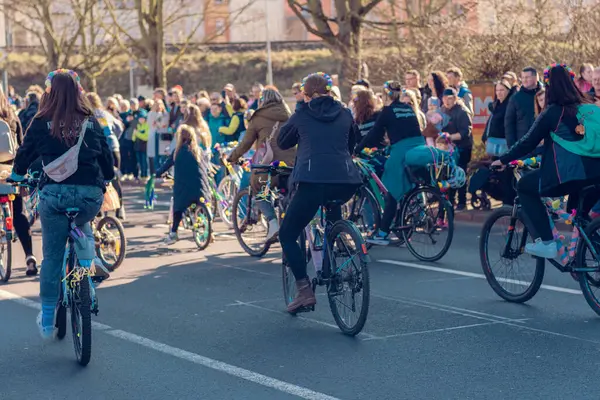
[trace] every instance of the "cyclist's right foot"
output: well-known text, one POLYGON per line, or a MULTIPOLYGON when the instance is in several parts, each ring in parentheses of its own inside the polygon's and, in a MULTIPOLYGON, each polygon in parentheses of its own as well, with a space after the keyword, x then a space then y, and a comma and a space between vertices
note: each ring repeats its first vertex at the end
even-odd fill
POLYGON ((42 306, 42 311, 40 311, 36 319, 36 320, 40 334, 44 340, 52 339, 56 336, 57 330, 55 320, 55 306, 49 306, 47 310, 45 306, 42 306))
POLYGON ((558 253, 558 248, 557 244, 555 240, 545 242, 538 238, 534 243, 530 243, 526 244, 525 252, 535 257, 551 259, 557 257, 558 253))
POLYGON ((177 233, 171 232, 170 232, 165 239, 164 242, 165 245, 170 245, 175 243, 179 240, 178 239, 177 233))
POLYGON ((279 224, 277 220, 278 219, 273 219, 269 221, 268 226, 268 231, 266 239, 267 242, 272 241, 278 233, 279 229, 279 224))
POLYGON ((295 313, 298 309, 306 307, 313 307, 316 303, 316 299, 309 278, 304 278, 304 279, 296 281, 297 294, 294 300, 288 305, 287 310, 290 313, 295 313))
POLYGON ((110 272, 103 264, 100 258, 96 257, 93 262, 92 273, 92 279, 100 282, 109 278, 110 276, 110 272))
POLYGON ((389 234, 381 231, 379 231, 365 241, 367 242, 367 243, 376 245, 385 246, 389 245, 390 241, 389 238, 389 234))

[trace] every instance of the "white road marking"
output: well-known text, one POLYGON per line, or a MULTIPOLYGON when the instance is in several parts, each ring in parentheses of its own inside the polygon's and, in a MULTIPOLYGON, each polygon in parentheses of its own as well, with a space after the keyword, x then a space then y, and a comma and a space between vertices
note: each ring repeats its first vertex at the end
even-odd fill
POLYGON ((370 338, 364 339, 365 341, 372 340, 383 340, 393 338, 403 337, 417 335, 432 333, 451 331, 455 330, 466 329, 476 327, 494 325, 502 322, 486 322, 484 323, 479 323, 475 324, 463 325, 452 327, 435 329, 420 331, 403 333, 390 335, 374 338, 370 338))
MULTIPOLYGON (((197 364, 262 386, 267 387, 305 399, 310 400, 340 400, 340 399, 326 394, 314 391, 310 389, 283 381, 210 358, 162 343, 131 333, 121 330, 115 329, 107 325, 93 322, 93 327, 97 330, 101 331, 111 336, 136 344, 146 347, 155 351, 197 364)), ((28 299, 4 290, 0 290, 0 299, 6 299, 37 310, 41 309, 40 303, 28 299)))
MULTIPOLYGON (((402 266, 411 268, 444 273, 482 279, 486 279, 485 275, 477 273, 470 272, 438 267, 407 262, 382 259, 384 260, 377 260, 377 262, 402 266)), ((558 292, 581 295, 583 293, 579 290, 543 284, 542 283, 541 288, 547 290, 558 292)), ((496 277, 496 281, 527 286, 531 284, 529 283, 512 279, 500 278, 496 277)))

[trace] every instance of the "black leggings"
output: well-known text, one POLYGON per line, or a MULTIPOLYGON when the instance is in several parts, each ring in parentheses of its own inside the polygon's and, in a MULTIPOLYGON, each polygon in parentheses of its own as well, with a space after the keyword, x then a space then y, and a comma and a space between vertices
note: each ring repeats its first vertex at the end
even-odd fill
POLYGON ((176 233, 181 222, 182 221, 183 213, 182 211, 174 211, 173 214, 173 218, 171 230, 172 233, 176 233))
POLYGON ((396 214, 398 203, 392 195, 389 192, 385 197, 385 202, 383 215, 381 221, 380 231, 387 233, 389 233, 391 225, 393 221, 396 214))
MULTIPOLYGON (((332 184, 300 183, 295 194, 291 200, 280 228, 279 235, 281 246, 290 267, 297 281, 307 277, 307 268, 304 256, 297 241, 302 231, 311 221, 321 206, 333 201, 339 201, 344 203, 350 199, 356 191, 357 186, 349 184, 332 184)), ((327 221, 334 222, 341 219, 341 206, 335 206, 327 209, 327 221)))
POLYGON ((32 244, 32 240, 30 227, 29 222, 23 211, 24 211, 24 206, 22 197, 18 194, 13 201, 13 222, 14 228, 21 243, 24 252, 26 256, 33 255, 32 244))
MULTIPOLYGON (((521 215, 534 238, 540 238, 544 241, 554 240, 546 207, 542 201, 539 189, 541 172, 539 169, 522 176, 517 185, 517 191, 522 210, 521 215)), ((567 211, 569 212, 578 206, 580 196, 577 191, 588 185, 584 183, 579 184, 581 185, 573 186, 572 190, 568 190, 569 198, 567 205, 567 211)), ((584 200, 583 209, 579 210, 580 215, 587 215, 599 197, 600 193, 594 193, 588 195, 584 200)))

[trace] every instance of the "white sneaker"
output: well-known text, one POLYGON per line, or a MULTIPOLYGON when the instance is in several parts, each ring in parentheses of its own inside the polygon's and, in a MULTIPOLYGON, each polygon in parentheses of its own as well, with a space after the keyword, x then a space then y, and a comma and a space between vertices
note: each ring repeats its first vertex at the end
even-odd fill
POLYGON ((553 259, 557 257, 558 253, 558 249, 556 241, 552 240, 552 241, 548 243, 544 243, 539 237, 534 243, 530 243, 526 244, 525 252, 533 256, 541 258, 553 259))
POLYGON ((164 244, 167 245, 171 245, 177 242, 178 240, 178 238, 177 233, 174 233, 172 232, 168 234, 164 241, 164 244))
POLYGON ((269 241, 273 240, 278 233, 279 229, 279 224, 277 219, 273 219, 269 221, 268 226, 268 231, 266 240, 269 241))
POLYGON ((54 318, 54 322, 51 327, 45 326, 43 326, 42 321, 42 311, 40 311, 36 319, 36 323, 37 323, 40 334, 44 340, 49 340, 55 338, 58 330, 55 326, 56 324, 56 314, 54 318))
POLYGON ((95 257, 93 261, 92 272, 92 276, 95 277, 101 278, 103 280, 107 280, 110 276, 110 272, 104 265, 102 261, 99 257, 95 257))

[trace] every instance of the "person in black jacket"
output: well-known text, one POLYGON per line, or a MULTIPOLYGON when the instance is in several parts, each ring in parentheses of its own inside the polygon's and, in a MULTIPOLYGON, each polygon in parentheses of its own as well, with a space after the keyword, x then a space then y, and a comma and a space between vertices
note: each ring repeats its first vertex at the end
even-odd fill
POLYGON ((19 113, 19 118, 22 128, 26 131, 31 121, 32 121, 38 110, 40 97, 38 93, 34 92, 29 92, 26 96, 26 108, 19 113))
MULTIPOLYGON (((467 166, 471 159, 473 143, 472 134, 472 123, 471 116, 462 104, 458 103, 458 97, 456 89, 452 88, 448 88, 444 90, 443 101, 444 105, 443 110, 450 118, 449 122, 444 129, 445 133, 449 134, 451 139, 457 147, 459 154, 458 166, 467 171, 467 166)), ((466 193, 467 187, 465 185, 458 189, 458 202, 455 210, 460 211, 466 209, 466 193)), ((453 189, 449 191, 449 200, 454 201, 457 191, 453 189)))
MULTIPOLYGON (((100 210, 103 200, 104 182, 114 179, 113 159, 101 126, 96 120, 83 95, 77 74, 72 71, 59 70, 49 74, 46 80, 47 91, 42 97, 39 112, 33 120, 24 139, 22 146, 18 149, 11 178, 16 181, 22 180, 32 162, 40 157, 46 166, 61 156, 77 143, 80 135, 84 135, 79 152, 77 170, 59 183, 43 175, 39 185, 39 211, 42 229, 43 249, 43 262, 40 283, 40 295, 43 309, 38 316, 38 327, 43 338, 51 338, 55 330, 54 321, 55 309, 59 296, 59 284, 65 249, 70 228, 65 214, 70 207, 79 209, 75 222, 88 239, 86 245, 78 250, 78 260, 83 265, 92 266, 95 255, 95 246, 90 223, 100 210)), ((96 263, 95 268, 103 268, 96 263)))
POLYGON ((508 146, 511 147, 526 134, 535 121, 534 96, 541 87, 538 81, 539 77, 537 72, 533 67, 528 67, 522 70, 521 79, 523 85, 519 91, 514 94, 508 102, 505 117, 505 134, 508 146))
MULTIPOLYGON (((297 186, 297 190, 289 205, 279 231, 279 237, 283 251, 296 280, 298 295, 288 306, 288 312, 293 312, 301 307, 308 307, 317 303, 308 277, 306 263, 297 239, 302 231, 315 215, 320 206, 326 205, 332 201, 339 201, 344 203, 350 199, 362 182, 360 174, 353 162, 351 154, 355 144, 355 125, 349 111, 331 97, 332 81, 328 75, 321 73, 308 75, 304 80, 303 87, 306 106, 297 110, 280 130, 277 143, 282 150, 290 149, 297 145, 296 162, 291 179, 297 186)), ((341 218, 341 206, 335 206, 327 210, 327 219, 333 222, 341 218)))
POLYGON ((384 85, 385 106, 369 133, 363 138, 356 148, 357 153, 372 143, 380 143, 384 140, 384 136, 387 132, 390 144, 390 156, 386 162, 382 179, 385 186, 389 191, 385 199, 385 207, 380 227, 377 233, 367 242, 379 245, 389 245, 389 233, 397 208, 397 203, 410 189, 412 185, 405 171, 405 161, 406 153, 414 148, 425 144, 425 138, 422 136, 418 118, 412 106, 401 102, 402 89, 400 83, 395 81, 388 81, 384 85))
MULTIPOLYGON (((563 65, 556 65, 548 68, 544 74, 547 86, 546 95, 546 107, 529 131, 518 143, 491 165, 500 167, 525 156, 533 150, 543 141, 541 168, 525 175, 518 181, 517 190, 522 209, 522 215, 525 223, 536 239, 534 243, 527 244, 525 251, 534 256, 544 258, 556 258, 558 251, 557 245, 552 233, 549 217, 540 196, 557 197, 569 195, 567 207, 568 212, 578 205, 581 188, 600 183, 600 153, 594 148, 598 140, 598 132, 591 130, 588 133, 578 117, 581 108, 585 107, 583 114, 600 115, 600 108, 589 103, 574 83, 574 75, 569 68, 563 65), (582 136, 595 135, 594 140, 583 141, 582 136)), ((600 196, 597 192, 584 199, 583 209, 578 210, 579 215, 586 215, 600 196)))

